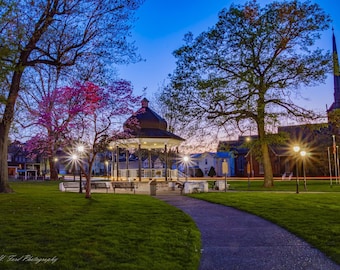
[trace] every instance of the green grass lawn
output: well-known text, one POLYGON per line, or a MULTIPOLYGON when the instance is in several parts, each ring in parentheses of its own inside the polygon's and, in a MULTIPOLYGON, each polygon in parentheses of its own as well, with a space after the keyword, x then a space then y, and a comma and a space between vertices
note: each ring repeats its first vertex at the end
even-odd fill
MULTIPOLYGON (((59 192, 57 182, 31 183, 11 183, 15 194, 0 194, 0 269, 149 269, 198 269, 201 243, 199 232, 190 217, 173 207, 152 197, 144 195, 94 194, 91 200, 84 199, 84 194, 59 192), (36 261, 39 259, 48 261, 36 261)), ((295 181, 276 182, 274 188, 264 189, 261 181, 251 181, 249 188, 247 181, 228 181, 232 191, 217 193, 203 193, 191 195, 194 197, 230 206, 250 212, 274 222, 303 238, 340 264, 340 185, 335 184, 331 187, 328 181, 307 181, 308 192, 303 190, 303 182, 300 180, 300 194, 295 193, 295 181)))
POLYGON ((302 238, 323 252, 340 265, 340 185, 335 185, 331 188, 328 181, 307 181, 308 192, 303 191, 303 183, 300 182, 300 194, 295 194, 295 182, 279 182, 275 183, 275 187, 269 190, 262 187, 262 181, 251 182, 250 190, 254 190, 248 192, 247 181, 229 181, 232 191, 216 193, 208 193, 192 194, 193 197, 237 208, 255 214, 273 222, 290 231, 302 238))
POLYGON ((46 182, 44 183, 12 183, 11 187, 16 191, 12 194, 0 194, 0 269, 120 269, 197 269, 199 264, 201 243, 199 231, 190 217, 179 210, 150 196, 140 195, 94 194, 90 200, 84 198, 84 194, 72 193, 63 193, 58 190, 58 182, 46 182), (36 261, 44 258, 48 261, 36 261))
MULTIPOLYGON (((232 191, 273 191, 296 192, 296 182, 294 178, 290 181, 278 181, 280 180, 275 181, 274 187, 270 188, 263 188, 263 180, 250 180, 248 183, 247 179, 239 180, 230 179, 227 181, 230 185, 229 189, 232 191)), ((308 192, 340 192, 340 185, 333 180, 332 185, 331 185, 329 180, 306 180, 306 187, 308 192)), ((299 192, 305 192, 304 187, 304 182, 301 178, 299 181, 299 192)), ((204 180, 208 180, 209 186, 212 187, 213 181, 208 179, 204 180)))

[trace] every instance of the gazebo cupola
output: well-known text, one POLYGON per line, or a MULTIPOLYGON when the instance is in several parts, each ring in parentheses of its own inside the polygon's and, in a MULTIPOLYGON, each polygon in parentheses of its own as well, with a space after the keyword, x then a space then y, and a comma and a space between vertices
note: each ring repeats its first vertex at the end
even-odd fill
POLYGON ((167 123, 165 119, 160 116, 155 112, 148 106, 149 102, 145 97, 142 101, 142 107, 133 115, 125 122, 123 127, 125 132, 130 138, 128 139, 130 143, 135 144, 134 146, 137 147, 140 143, 141 148, 152 149, 159 148, 163 148, 165 145, 170 146, 174 146, 178 145, 184 141, 182 138, 168 131, 167 130, 167 123))

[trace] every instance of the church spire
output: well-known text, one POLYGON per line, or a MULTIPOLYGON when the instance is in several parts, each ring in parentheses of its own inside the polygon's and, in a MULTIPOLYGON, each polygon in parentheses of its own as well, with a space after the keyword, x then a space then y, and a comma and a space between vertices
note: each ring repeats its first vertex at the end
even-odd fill
POLYGON ((333 47, 333 68, 334 88, 334 102, 329 109, 328 112, 332 111, 336 109, 340 109, 340 75, 339 62, 337 50, 336 41, 334 33, 334 29, 332 29, 333 31, 332 39, 333 47))
POLYGON ((334 98, 335 106, 338 110, 340 107, 340 83, 339 64, 338 55, 337 51, 335 35, 334 34, 334 29, 333 31, 333 67, 334 85, 334 98))
POLYGON ((333 43, 333 68, 334 76, 340 76, 339 71, 339 63, 337 51, 336 41, 334 33, 334 29, 332 29, 333 31, 332 41, 333 43))

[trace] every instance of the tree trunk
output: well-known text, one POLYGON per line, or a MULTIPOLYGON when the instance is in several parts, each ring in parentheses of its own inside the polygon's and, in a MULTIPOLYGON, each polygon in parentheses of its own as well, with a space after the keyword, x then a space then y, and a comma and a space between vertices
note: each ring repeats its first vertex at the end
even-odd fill
POLYGON ((91 174, 93 164, 96 154, 97 153, 95 153, 92 158, 93 159, 88 158, 87 160, 88 160, 87 164, 88 166, 87 170, 81 165, 80 167, 81 173, 84 173, 86 178, 86 188, 85 197, 86 199, 90 199, 91 197, 91 178, 92 172, 91 174))
POLYGON ((7 162, 8 156, 8 137, 10 128, 13 120, 14 114, 14 109, 17 97, 19 92, 21 79, 23 70, 18 67, 16 68, 20 71, 15 71, 13 74, 12 80, 8 96, 4 113, 2 119, 0 123, 0 193, 9 193, 14 191, 9 187, 8 178, 8 160, 7 162))
POLYGON ((58 179, 58 173, 56 169, 55 162, 53 157, 49 157, 50 174, 50 180, 52 180, 57 181, 58 179))
MULTIPOLYGON (((266 138, 265 123, 265 101, 264 94, 259 95, 258 106, 257 110, 258 114, 258 119, 257 123, 258 129, 258 133, 261 146, 262 154, 262 160, 264 168, 264 187, 271 187, 274 185, 273 178, 273 174, 269 151, 268 143, 266 138)), ((265 93, 265 91, 261 91, 261 93, 265 93)))
POLYGON ((84 173, 86 177, 86 190, 85 197, 86 199, 90 199, 91 197, 91 180, 93 163, 94 163, 97 154, 98 153, 94 151, 92 152, 92 156, 90 159, 91 154, 88 153, 87 160, 87 165, 88 167, 86 171, 82 165, 81 167, 81 171, 84 172, 84 173))
POLYGON ((85 198, 89 199, 90 197, 91 199, 91 174, 86 174, 86 189, 85 198))
POLYGON ((269 148, 267 143, 266 142, 262 142, 261 145, 261 147, 263 155, 264 176, 264 187, 273 187, 274 185, 273 179, 273 175, 270 157, 269 152, 269 148))
POLYGON ((10 188, 8 181, 8 163, 7 159, 8 151, 8 127, 2 122, 0 125, 0 193, 10 193, 14 191, 10 188))

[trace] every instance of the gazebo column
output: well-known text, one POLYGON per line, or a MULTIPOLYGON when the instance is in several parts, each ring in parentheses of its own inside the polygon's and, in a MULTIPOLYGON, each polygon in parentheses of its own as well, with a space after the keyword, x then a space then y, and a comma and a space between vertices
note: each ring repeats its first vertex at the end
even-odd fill
POLYGON ((148 149, 148 161, 149 169, 150 177, 151 179, 154 175, 152 173, 152 162, 151 153, 151 149, 148 149))
POLYGON ((112 148, 111 151, 112 151, 111 154, 111 164, 112 162, 111 167, 111 177, 113 181, 114 179, 114 175, 115 159, 114 152, 114 148, 112 148))
MULTIPOLYGON (((179 164, 180 163, 176 162, 177 176, 177 181, 179 181, 179 164)), ((178 157, 179 152, 178 145, 176 148, 176 153, 178 157)))
POLYGON ((119 172, 119 146, 117 146, 116 149, 116 179, 118 182, 119 172))
POLYGON ((128 149, 125 150, 126 162, 126 177, 128 181, 129 179, 129 153, 128 149))
POLYGON ((168 156, 167 149, 167 145, 166 143, 164 148, 165 154, 165 180, 167 183, 168 179, 167 173, 168 165, 168 156))
POLYGON ((138 147, 138 167, 139 177, 139 181, 143 180, 142 179, 141 172, 142 163, 141 156, 141 145, 139 142, 138 147))

